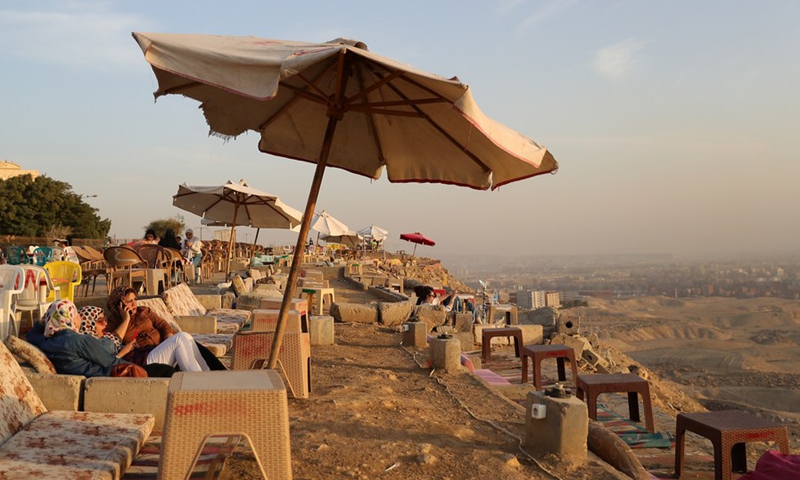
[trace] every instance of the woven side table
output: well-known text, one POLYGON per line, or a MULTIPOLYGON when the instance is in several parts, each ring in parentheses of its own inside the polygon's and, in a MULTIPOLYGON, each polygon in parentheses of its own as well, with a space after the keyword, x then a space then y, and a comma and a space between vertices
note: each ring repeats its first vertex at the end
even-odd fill
MULTIPOLYGON (((303 317, 303 322, 308 325, 309 307, 308 299, 293 298, 295 299, 291 299, 291 306, 290 310, 296 310, 300 312, 303 317)), ((260 302, 260 309, 281 309, 282 297, 271 298, 267 298, 263 298, 260 302)))
MULTIPOLYGON (((269 331, 273 332, 276 330, 279 313, 279 309, 254 309, 250 322, 250 329, 253 331, 269 331)), ((309 333, 309 328, 308 323, 304 321, 304 317, 299 310, 290 310, 287 316, 287 324, 285 329, 285 333, 309 333)))
POLYGON ((207 438, 212 435, 244 436, 250 443, 264 478, 277 479, 292 479, 288 407, 286 390, 277 372, 273 370, 246 371, 178 372, 171 378, 168 393, 162 448, 158 470, 158 478, 164 480, 181 480, 188 478, 207 438))
POLYGON ((577 389, 576 396, 580 399, 584 399, 585 394, 586 398, 589 417, 593 420, 597 421, 597 396, 602 393, 617 393, 624 392, 628 394, 629 412, 630 418, 635 422, 640 422, 637 393, 641 395, 645 416, 646 428, 648 432, 655 432, 654 421, 648 381, 634 374, 597 374, 593 375, 578 375, 576 385, 577 389))
POLYGON ((714 448, 715 480, 729 480, 733 471, 747 471, 746 442, 761 441, 777 441, 781 453, 790 454, 787 427, 785 427, 741 411, 730 410, 723 411, 679 414, 676 421, 676 433, 675 466, 676 478, 680 478, 683 467, 685 435, 687 430, 707 438, 712 442, 714 448))
MULTIPOLYGON (((308 398, 311 388, 311 377, 310 356, 311 352, 310 337, 309 333, 284 333, 282 345, 278 355, 279 367, 284 371, 290 392, 294 398, 308 398)), ((246 370, 260 367, 262 362, 268 359, 275 333, 269 332, 239 331, 234 335, 231 362, 231 369, 236 370, 246 370)))
POLYGON ((573 382, 577 385, 577 366, 573 348, 565 345, 553 344, 548 345, 526 345, 521 348, 522 371, 522 383, 525 384, 528 380, 528 357, 531 361, 533 370, 533 383, 536 390, 542 390, 541 361, 547 358, 555 358, 557 362, 558 376, 558 380, 562 382, 566 381, 565 364, 565 359, 569 360, 571 365, 573 382))

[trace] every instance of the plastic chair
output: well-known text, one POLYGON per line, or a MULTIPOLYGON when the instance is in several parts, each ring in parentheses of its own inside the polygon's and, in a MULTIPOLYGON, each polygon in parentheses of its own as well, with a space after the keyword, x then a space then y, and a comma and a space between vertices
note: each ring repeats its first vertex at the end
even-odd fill
MULTIPOLYGON (((40 320, 52 302, 47 300, 52 291, 56 300, 60 298, 60 293, 53 283, 47 270, 42 267, 31 265, 25 265, 21 267, 25 272, 25 279, 23 291, 17 295, 16 311, 27 311, 31 313, 31 326, 33 326, 34 318, 33 312, 38 311, 40 320)), ((20 332, 19 321, 16 324, 16 331, 20 332)))
MULTIPOLYGON (((82 271, 81 266, 77 263, 66 261, 56 261, 45 264, 43 268, 47 270, 55 287, 60 287, 60 299, 67 299, 74 302, 75 296, 75 286, 80 285, 82 281, 82 271)), ((55 295, 52 290, 48 296, 48 301, 55 301, 55 295)))
POLYGON ((6 246, 7 260, 8 264, 13 265, 18 265, 30 263, 24 248, 19 246, 6 246))
POLYGON ((147 262, 132 248, 125 246, 112 246, 105 249, 103 255, 109 267, 109 292, 118 285, 128 285, 133 287, 134 282, 139 282, 144 286, 144 290, 147 291, 147 262))
POLYGON ((53 248, 49 247, 38 247, 34 250, 32 262, 36 265, 42 267, 47 263, 53 260, 53 248))
POLYGON ((23 291, 25 274, 24 270, 21 267, 12 265, 0 265, 0 340, 4 340, 12 334, 12 330, 16 325, 15 318, 16 296, 23 291))

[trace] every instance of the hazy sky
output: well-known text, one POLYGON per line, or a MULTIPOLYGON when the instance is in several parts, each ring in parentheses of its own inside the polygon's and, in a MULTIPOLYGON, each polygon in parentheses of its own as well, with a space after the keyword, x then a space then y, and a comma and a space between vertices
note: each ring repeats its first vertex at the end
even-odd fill
MULTIPOLYGON (((313 165, 258 153, 258 134, 250 133, 229 142, 210 136, 196 101, 171 95, 153 102, 156 80, 131 31, 239 35, 317 42, 344 36, 361 40, 374 52, 469 84, 480 107, 488 115, 549 147, 560 164, 560 172, 506 185, 493 193, 442 185, 391 184, 384 178, 374 181, 336 169, 327 169, 317 205, 356 230, 374 223, 390 231, 389 249, 413 248, 398 239, 400 233, 419 231, 437 241, 437 247, 419 247, 418 251, 432 256, 454 254, 538 254, 799 252, 800 239, 800 2, 792 1, 497 1, 312 2, 234 1, 0 1, 0 157, 70 183, 78 194, 97 195, 87 201, 113 222, 111 235, 140 238, 148 221, 180 214, 170 201, 179 184, 217 184, 242 178, 302 211, 313 174, 313 165)), ((293 243, 297 235, 269 229, 259 235, 267 243, 293 243)), ((188 225, 199 226, 199 217, 185 213, 188 225)))

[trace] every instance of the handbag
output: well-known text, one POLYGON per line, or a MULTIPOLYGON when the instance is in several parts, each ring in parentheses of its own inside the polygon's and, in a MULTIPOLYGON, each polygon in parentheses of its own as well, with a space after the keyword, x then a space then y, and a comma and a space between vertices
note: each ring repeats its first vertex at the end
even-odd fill
POLYGON ((138 365, 130 363, 122 363, 112 367, 111 372, 111 377, 148 377, 148 373, 145 369, 138 365))

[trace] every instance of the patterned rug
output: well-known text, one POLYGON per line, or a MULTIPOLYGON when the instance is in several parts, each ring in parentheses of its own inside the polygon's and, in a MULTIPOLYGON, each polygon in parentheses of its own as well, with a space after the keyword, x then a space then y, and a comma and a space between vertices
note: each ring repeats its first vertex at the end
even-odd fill
MULTIPOLYGON (((204 447, 190 479, 217 478, 224 467, 226 458, 230 456, 240 443, 248 443, 240 441, 237 436, 229 442, 227 437, 211 437, 204 447)), ((160 457, 161 437, 160 432, 150 436, 132 463, 123 476, 123 480, 144 479, 150 479, 155 480, 157 477, 159 457, 160 457)))
POLYGON ((602 404, 598 404, 597 416, 597 420, 610 430, 615 433, 632 448, 674 448, 674 437, 668 432, 656 432, 652 433, 648 432, 643 424, 637 423, 617 413, 612 411, 602 404))

